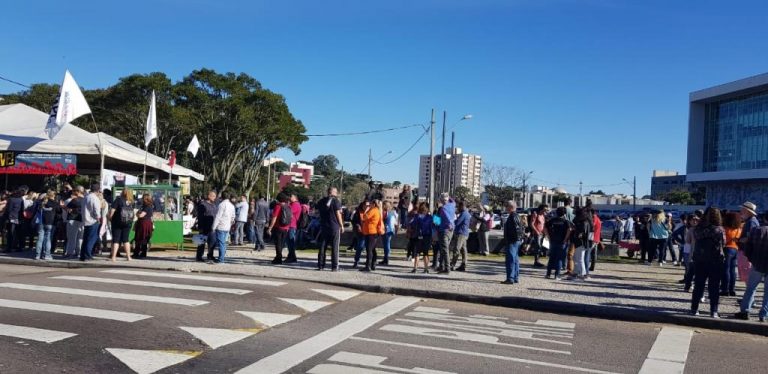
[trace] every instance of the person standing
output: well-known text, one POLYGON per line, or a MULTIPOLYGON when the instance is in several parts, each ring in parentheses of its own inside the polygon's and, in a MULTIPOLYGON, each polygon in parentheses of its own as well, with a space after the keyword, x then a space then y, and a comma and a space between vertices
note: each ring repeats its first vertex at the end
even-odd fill
POLYGON ((247 196, 242 195, 239 202, 234 206, 235 210, 235 229, 236 231, 235 236, 234 245, 240 246, 244 245, 245 233, 245 226, 248 220, 248 212, 249 208, 247 196))
POLYGON ((384 233, 384 225, 381 210, 381 200, 375 200, 373 201, 366 201, 365 206, 365 211, 361 214, 362 232, 365 237, 366 249, 366 266, 360 271, 367 272, 374 271, 376 267, 377 255, 376 250, 376 246, 379 236, 384 233))
POLYGON ((56 192, 52 190, 49 190, 41 202, 39 208, 42 217, 38 231, 38 239, 36 245, 35 259, 52 260, 51 251, 51 236, 53 232, 56 214, 60 207, 56 198, 56 192))
POLYGON ((21 226, 22 213, 24 209, 23 204, 23 193, 21 189, 17 189, 8 200, 5 212, 4 220, 8 225, 7 229, 6 248, 6 252, 12 252, 17 250, 20 248, 21 226))
POLYGON ((439 274, 447 274, 450 272, 449 267, 449 262, 448 251, 454 234, 456 214, 456 206, 454 200, 450 197, 448 193, 442 193, 441 196, 442 205, 439 210, 440 222, 438 230, 439 259, 437 263, 437 269, 439 274))
POLYGON ((755 299, 755 294, 760 283, 763 282, 763 290, 762 305, 758 312, 758 320, 763 323, 768 315, 768 220, 768 216, 762 215, 762 226, 753 228, 747 237, 742 243, 740 248, 746 258, 750 261, 752 265, 747 281, 746 289, 740 305, 740 312, 736 313, 735 317, 744 320, 749 320, 749 313, 755 299))
POLYGON ((293 263, 297 262, 295 252, 290 252, 290 247, 288 256, 284 261, 282 257, 282 250, 286 243, 287 238, 292 218, 292 212, 289 203, 289 197, 284 193, 280 193, 277 197, 278 202, 272 211, 272 215, 268 230, 274 239, 275 249, 275 257, 272 261, 272 264, 293 263))
POLYGON ((366 200, 359 204, 352 214, 351 220, 354 236, 353 243, 355 252, 354 259, 353 268, 357 268, 361 257, 362 251, 366 248, 365 237, 362 231, 362 217, 369 202, 366 200))
POLYGON ((737 269, 738 240, 741 236, 743 223, 738 212, 727 212, 723 220, 723 225, 726 237, 725 240, 724 258, 725 258, 720 287, 720 296, 736 296, 735 288, 737 269))
POLYGON ((588 274, 588 269, 585 263, 585 254, 590 248, 592 243, 590 239, 593 234, 593 221, 591 208, 588 205, 577 211, 574 221, 574 227, 572 235, 572 240, 575 247, 574 258, 573 256, 575 274, 571 274, 570 279, 578 279, 582 280, 586 278, 588 274))
POLYGON ((611 238, 611 244, 617 243, 620 241, 621 237, 620 233, 623 229, 623 225, 624 223, 619 215, 616 215, 614 218, 612 235, 611 238))
POLYGON ((298 200, 296 194, 291 194, 289 198, 289 208, 291 211, 291 222, 289 226, 287 241, 287 245, 289 252, 289 257, 295 258, 295 252, 297 248, 298 238, 298 221, 301 215, 302 211, 301 203, 298 200), (291 252, 293 255, 291 256, 291 252))
MULTIPOLYGON (((757 206, 747 200, 740 208, 740 214, 744 223, 741 236, 739 240, 739 247, 746 242, 751 231, 751 230, 760 226, 760 224, 756 216, 757 206)), ((740 250, 738 261, 739 278, 745 282, 748 278, 750 273, 751 263, 740 250)))
POLYGON ((155 203, 150 193, 145 193, 142 197, 142 204, 137 214, 137 220, 134 225, 134 230, 135 234, 134 238, 135 244, 135 249, 134 258, 141 259, 146 258, 154 229, 153 221, 153 217, 155 210, 155 203))
POLYGON ((477 238, 479 255, 486 256, 490 253, 489 242, 490 232, 492 221, 491 208, 486 205, 481 207, 481 209, 475 216, 477 223, 477 238))
POLYGON ((598 253, 602 248, 602 238, 601 234, 602 226, 602 222, 596 210, 592 210, 593 220, 593 237, 591 245, 589 250, 585 254, 585 265, 589 267, 588 271, 587 278, 589 278, 589 272, 594 272, 598 254, 598 253))
POLYGON ((639 262, 650 266, 653 259, 650 236, 650 232, 649 230, 651 217, 649 213, 643 213, 639 218, 638 222, 635 225, 636 236, 639 243, 640 251, 640 258, 639 262))
POLYGON ((418 239, 419 235, 417 226, 414 226, 414 220, 418 215, 418 207, 414 204, 411 209, 408 213, 406 224, 406 236, 408 240, 406 251, 407 252, 406 261, 411 261, 415 259, 417 260, 419 248, 419 241, 418 239))
POLYGON ((455 234, 456 238, 455 243, 452 247, 451 256, 451 270, 461 271, 462 272, 466 271, 467 249, 467 242, 469 235, 469 227, 471 216, 467 210, 464 202, 460 201, 457 206, 458 216, 455 221, 455 234), (461 256, 461 265, 457 268, 455 268, 459 255, 461 256))
POLYGON ((391 252, 391 243, 398 230, 399 224, 398 215, 392 207, 390 202, 385 202, 383 206, 384 234, 382 237, 382 241, 384 256, 383 260, 378 265, 389 265, 389 259, 391 252))
MULTIPOLYGON (((650 257, 648 262, 652 264, 654 255, 658 255, 658 260, 659 266, 663 266, 665 264, 666 254, 666 246, 669 234, 669 228, 663 209, 654 215, 649 225, 650 248, 649 255, 650 257)), ((673 260, 676 260, 673 252, 673 260)))
POLYGON ((545 224, 544 233, 549 240, 550 244, 547 272, 545 278, 550 279, 553 272, 556 280, 560 280, 560 272, 563 267, 563 263, 566 258, 566 254, 570 237, 572 230, 572 223, 565 218, 566 212, 565 207, 559 207, 556 211, 556 217, 550 220, 545 224))
MULTIPOLYGON (((214 261, 214 248, 216 244, 216 240, 215 233, 213 229, 213 221, 218 212, 217 195, 216 191, 210 190, 207 195, 207 198, 199 203, 196 210, 197 214, 198 228, 200 234, 206 236, 206 241, 208 246, 207 257, 208 261, 214 261)), ((202 244, 198 245, 196 255, 196 262, 205 262, 203 255, 205 251, 206 242, 202 244)))
POLYGON ((725 261, 723 253, 725 241, 725 235, 722 225, 722 217, 719 209, 711 207, 705 211, 703 221, 694 229, 695 245, 693 252, 694 270, 694 286, 692 296, 691 315, 699 316, 699 304, 704 294, 704 286, 708 286, 710 306, 710 315, 714 318, 719 318, 718 310, 719 302, 719 292, 720 280, 725 261))
POLYGON ((230 196, 228 192, 223 192, 221 202, 218 207, 216 216, 214 218, 212 227, 215 233, 216 241, 216 245, 218 246, 219 254, 218 258, 213 263, 224 263, 226 260, 227 240, 229 236, 229 232, 236 219, 235 207, 230 200, 230 196))
POLYGON ((79 257, 79 251, 82 245, 83 237, 83 232, 82 211, 84 200, 84 188, 81 186, 76 186, 71 195, 64 203, 66 215, 66 237, 67 237, 65 253, 65 258, 75 258, 79 257))
POLYGON ((407 215, 410 209, 412 201, 412 194, 410 185, 406 184, 400 194, 399 194, 397 207, 399 212, 400 223, 400 227, 406 228, 407 222, 407 215))
POLYGON ((93 256, 92 252, 98 238, 101 218, 101 202, 98 196, 100 188, 100 184, 94 182, 91 186, 90 192, 86 197, 83 206, 83 242, 80 253, 80 261, 92 260, 93 256))
POLYGON ((264 238, 264 233, 267 226, 267 222, 269 221, 270 213, 269 205, 263 196, 256 203, 254 209, 253 218, 255 234, 254 237, 254 250, 259 251, 264 250, 266 244, 264 238))
POLYGON ((316 205, 320 218, 321 234, 320 246, 318 254, 318 262, 317 266, 318 270, 323 270, 326 266, 326 248, 331 244, 331 271, 335 272, 340 270, 339 263, 339 253, 340 239, 343 227, 342 207, 341 203, 337 197, 338 191, 334 186, 327 189, 327 196, 318 201, 316 205))
POLYGON ((545 266, 539 261, 542 250, 542 245, 544 237, 544 226, 546 222, 546 215, 549 210, 548 204, 541 204, 536 210, 532 212, 530 221, 531 233, 532 234, 531 245, 534 255, 534 268, 540 268, 545 266))
POLYGON ((113 201, 108 217, 111 223, 112 245, 110 260, 114 262, 121 246, 122 246, 126 255, 127 261, 131 261, 131 252, 129 236, 133 223, 135 215, 134 210, 134 199, 133 192, 130 188, 125 188, 120 195, 113 201))
POLYGON ((433 224, 433 219, 430 213, 429 203, 423 202, 418 206, 417 216, 416 214, 409 223, 409 229, 414 236, 417 243, 415 251, 413 254, 413 266, 412 273, 416 273, 418 266, 419 258, 419 254, 421 254, 424 266, 423 273, 429 273, 429 251, 432 244, 433 224))
POLYGON ((628 216, 625 222, 624 223, 624 240, 630 240, 634 239, 634 225, 635 221, 633 216, 628 216))
POLYGON ((512 284, 519 283, 519 248, 524 236, 524 227, 520 220, 520 218, 516 211, 516 203, 510 199, 506 204, 506 209, 509 214, 504 226, 503 231, 504 239, 506 244, 505 261, 506 279, 500 283, 507 284, 512 284))

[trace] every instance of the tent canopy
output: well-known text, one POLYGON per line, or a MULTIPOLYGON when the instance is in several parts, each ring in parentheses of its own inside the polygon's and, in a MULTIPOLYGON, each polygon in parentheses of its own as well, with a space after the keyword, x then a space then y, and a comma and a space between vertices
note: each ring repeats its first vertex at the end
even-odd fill
MULTIPOLYGON (((54 139, 48 139, 44 129, 48 118, 47 114, 23 104, 13 104, 9 105, 0 105, 0 151, 73 154, 78 155, 78 169, 98 170, 100 166, 99 144, 103 145, 105 161, 105 167, 126 172, 141 173, 145 160, 145 151, 110 135, 105 133, 94 134, 73 125, 64 126, 54 139)), ((188 176, 200 181, 204 180, 204 176, 190 169, 177 165, 171 169, 164 158, 149 153, 146 157, 146 166, 150 168, 179 176, 188 176)))

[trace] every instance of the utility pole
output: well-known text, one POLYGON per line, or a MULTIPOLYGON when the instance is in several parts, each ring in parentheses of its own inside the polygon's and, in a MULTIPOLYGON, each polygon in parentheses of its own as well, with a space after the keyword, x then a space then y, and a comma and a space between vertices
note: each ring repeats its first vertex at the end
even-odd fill
POLYGON ((266 189, 266 197, 268 202, 272 201, 271 200, 271 181, 270 183, 271 175, 271 164, 269 160, 268 161, 268 173, 266 189))
POLYGON ((341 170, 341 174, 339 190, 339 196, 342 201, 343 201, 343 189, 344 183, 343 185, 344 177, 344 167, 342 164, 341 170))
POLYGON ((446 172, 445 168, 446 162, 446 152, 445 145, 446 129, 447 111, 444 110, 443 113, 442 138, 441 147, 440 172, 440 189, 439 193, 445 192, 447 188, 446 187, 446 172))
POLYGON ((525 210, 526 208, 527 199, 527 195, 526 182, 527 176, 524 176, 523 179, 523 186, 522 184, 523 194, 522 209, 525 210))
POLYGON ((582 188, 583 184, 581 180, 579 183, 579 207, 583 207, 583 201, 582 188))
POLYGON ((434 150, 435 142, 435 136, 434 132, 435 120, 435 112, 433 108, 431 112, 430 127, 430 136, 431 140, 430 145, 430 151, 429 180, 427 201, 430 205, 430 209, 434 208, 433 205, 434 198, 435 168, 434 150))
POLYGON ((371 169, 372 159, 372 150, 373 149, 369 148, 368 167, 368 176, 369 182, 372 181, 371 169))
POLYGON ((454 159, 456 154, 455 151, 455 131, 451 131, 451 147, 450 158, 448 164, 448 191, 453 198, 454 195, 454 159))

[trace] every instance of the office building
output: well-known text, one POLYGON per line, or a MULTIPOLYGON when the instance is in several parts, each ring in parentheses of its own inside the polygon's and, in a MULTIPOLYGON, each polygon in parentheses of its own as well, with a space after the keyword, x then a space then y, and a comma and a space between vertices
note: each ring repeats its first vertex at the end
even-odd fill
POLYGON ((306 164, 299 162, 291 163, 288 171, 282 172, 279 176, 279 188, 282 189, 289 185, 300 186, 307 188, 309 188, 314 172, 314 165, 306 164))
MULTIPOLYGON (((452 150, 448 147, 446 155, 435 155, 435 193, 447 192, 460 186, 468 188, 474 196, 480 196, 482 189, 482 160, 481 156, 463 153, 462 149, 457 147, 452 150)), ((419 190, 421 196, 425 196, 429 188, 429 168, 430 164, 429 155, 421 155, 419 165, 419 190)))
POLYGON ((738 208, 745 200, 757 204, 760 211, 768 209, 768 73, 690 93, 687 168, 686 182, 701 184, 706 188, 706 198, 707 204, 729 209, 738 208))
POLYGON ((653 175, 651 181, 651 196, 655 199, 663 199, 666 194, 673 191, 685 191, 692 192, 692 185, 686 181, 686 175, 680 174, 676 171, 658 170, 653 170, 653 175))

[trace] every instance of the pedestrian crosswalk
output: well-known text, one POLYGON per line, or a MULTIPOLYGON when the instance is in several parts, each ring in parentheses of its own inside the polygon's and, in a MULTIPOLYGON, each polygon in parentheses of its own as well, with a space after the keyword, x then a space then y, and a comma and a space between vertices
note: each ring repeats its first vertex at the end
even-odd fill
MULTIPOLYGON (((217 276, 154 271, 112 269, 84 275, 64 275, 56 274, 30 282, 0 282, 0 314, 8 315, 0 326, 0 345, 25 342, 37 342, 51 345, 69 341, 79 345, 95 336, 91 329, 98 322, 126 324, 99 330, 117 333, 126 327, 138 322, 162 317, 160 328, 175 329, 177 333, 165 332, 188 337, 186 341, 197 342, 182 350, 159 346, 154 349, 130 349, 135 347, 113 345, 100 348, 134 372, 149 374, 196 357, 208 350, 214 350, 249 338, 265 329, 271 328, 296 320, 304 315, 357 296, 361 292, 332 289, 304 289, 299 297, 255 296, 254 290, 264 287, 270 288, 285 286, 287 282, 241 277, 217 276), (223 313, 215 305, 219 300, 217 293, 243 310, 231 311, 230 325, 223 326, 204 318, 192 319, 198 323, 162 326, 167 319, 178 320, 177 316, 208 306, 217 313, 223 313), (17 311, 13 314, 5 314, 2 310, 17 311), (163 309, 162 305, 173 306, 163 309)), ((137 330, 150 326, 142 323, 131 328, 137 330)))

